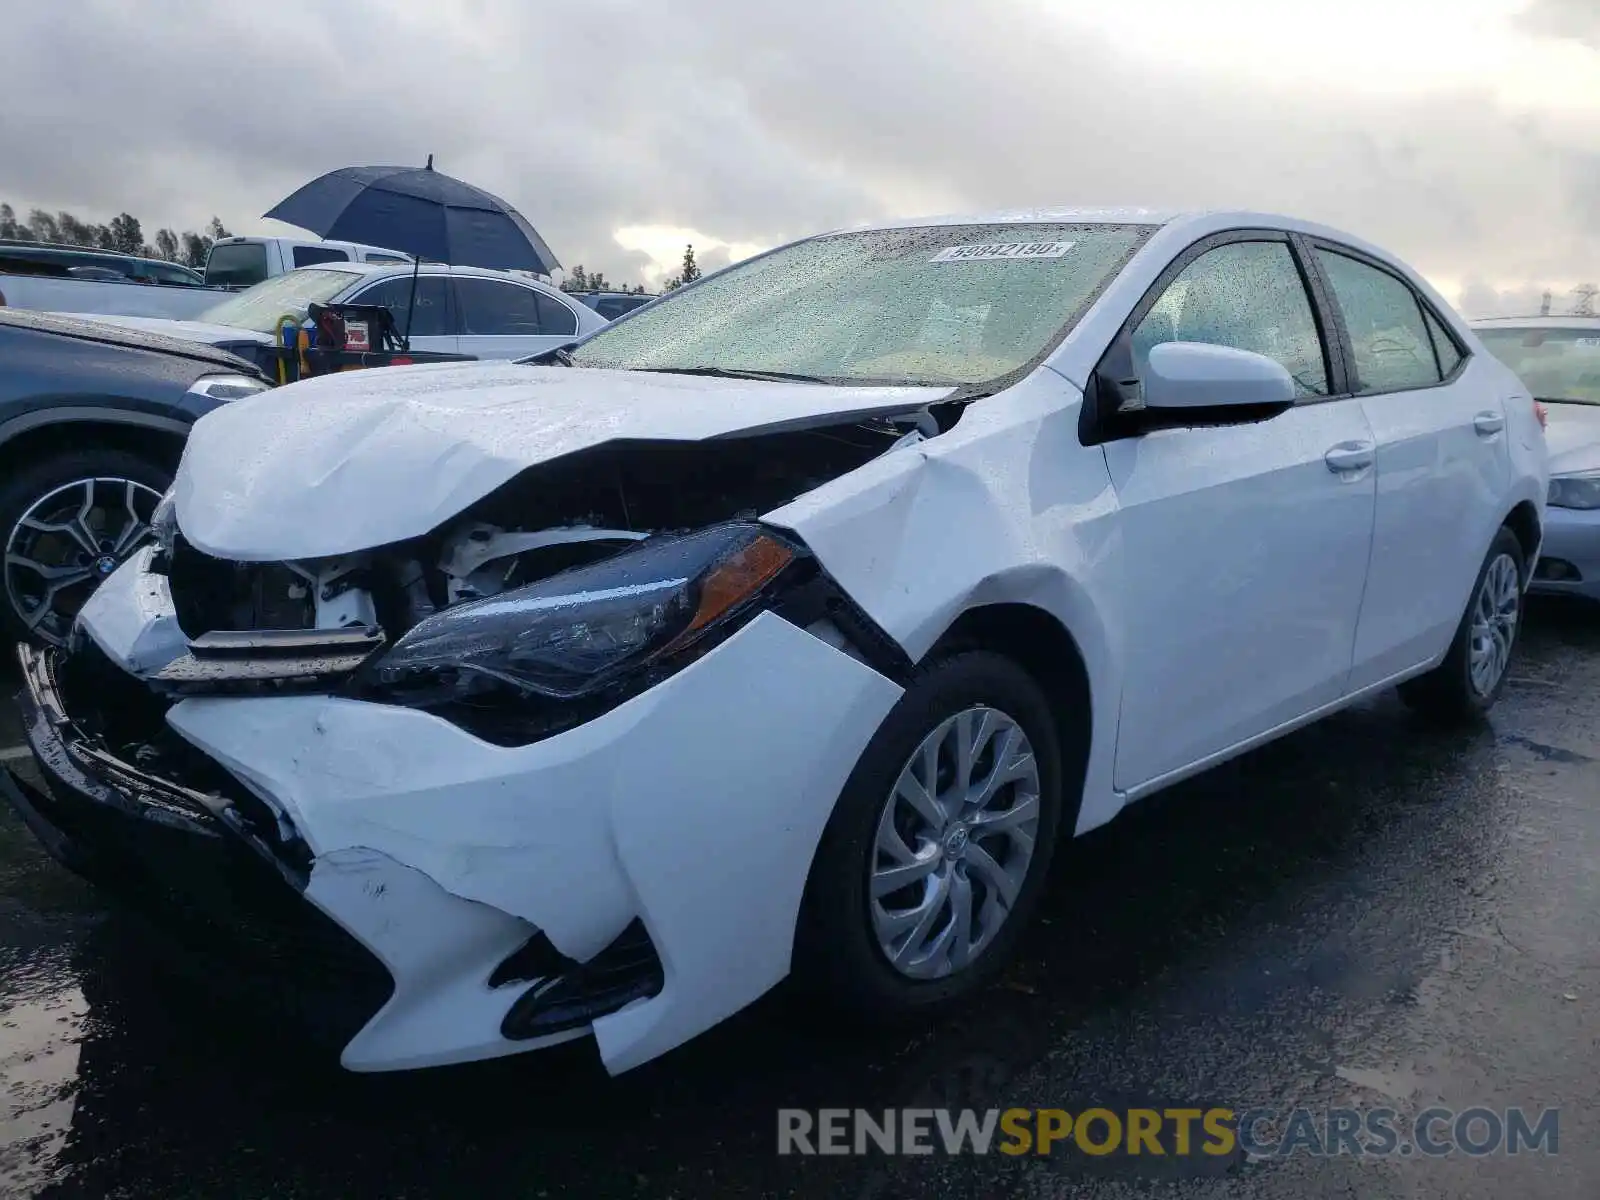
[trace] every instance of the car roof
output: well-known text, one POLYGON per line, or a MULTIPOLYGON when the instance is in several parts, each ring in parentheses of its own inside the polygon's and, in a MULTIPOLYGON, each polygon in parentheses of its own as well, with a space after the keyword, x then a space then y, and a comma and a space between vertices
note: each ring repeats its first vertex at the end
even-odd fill
POLYGON ((19 260, 31 257, 40 262, 115 262, 133 265, 149 265, 175 268, 182 271, 195 273, 186 265, 168 260, 86 246, 74 246, 9 239, 2 239, 0 243, 0 256, 19 260))
POLYGON ((1469 322, 1474 329, 1495 328, 1557 328, 1600 329, 1600 315, 1592 316, 1564 314, 1535 316, 1482 318, 1469 322))
POLYGON ((166 261, 93 246, 32 241, 27 239, 0 239, 0 251, 27 251, 55 256, 107 258, 138 262, 154 261, 159 262, 166 261))
POLYGON ((900 218, 866 223, 851 227, 851 231, 960 225, 1047 223, 1076 224, 1113 224, 1166 225, 1188 214, 1177 211, 1134 207, 1043 207, 1039 208, 998 210, 983 212, 900 218))
POLYGON ((387 247, 338 239, 321 239, 313 237, 303 237, 268 235, 233 235, 213 242, 214 246, 249 244, 264 245, 270 243, 291 247, 325 247, 391 254, 405 254, 406 252, 387 247))
POLYGON ((1394 254, 1347 232, 1309 220, 1278 213, 1241 209, 1174 210, 1142 207, 1095 207, 1071 206, 1000 210, 974 213, 904 218, 871 222, 834 233, 944 226, 1042 223, 1088 225, 1145 225, 1181 237, 1186 231, 1198 236, 1231 229, 1259 229, 1288 231, 1331 240, 1388 262, 1399 263, 1394 254))
MULTIPOLYGON (((527 274, 483 268, 434 263, 422 263, 417 272, 422 275, 435 275, 446 274, 458 277, 482 277, 522 283, 555 292, 555 286, 527 274)), ((334 262, 312 264, 296 270, 333 270, 368 276, 399 275, 411 275, 415 266, 410 263, 334 262)))

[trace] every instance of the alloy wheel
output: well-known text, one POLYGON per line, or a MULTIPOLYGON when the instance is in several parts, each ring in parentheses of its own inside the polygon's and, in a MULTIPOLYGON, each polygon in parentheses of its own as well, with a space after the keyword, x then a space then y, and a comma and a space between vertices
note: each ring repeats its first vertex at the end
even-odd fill
POLYGON ((41 640, 58 645, 64 643, 80 608, 97 586, 150 537, 150 520, 161 494, 143 484, 117 476, 79 479, 54 489, 33 503, 9 531, 5 548, 4 575, 6 599, 29 632, 41 640))
POLYGON ((881 812, 869 864, 868 895, 870 917, 879 948, 894 970, 912 979, 940 979, 966 967, 988 948, 1013 909, 1032 863, 1040 813, 1040 772, 1030 740, 1015 719, 992 707, 976 706, 949 717, 928 734, 906 762, 881 812))
POLYGON ((1499 684, 1508 666, 1520 616, 1521 586, 1518 566, 1509 554, 1499 554, 1488 566, 1473 604, 1468 658, 1469 674, 1473 689, 1482 697, 1490 696, 1499 684))

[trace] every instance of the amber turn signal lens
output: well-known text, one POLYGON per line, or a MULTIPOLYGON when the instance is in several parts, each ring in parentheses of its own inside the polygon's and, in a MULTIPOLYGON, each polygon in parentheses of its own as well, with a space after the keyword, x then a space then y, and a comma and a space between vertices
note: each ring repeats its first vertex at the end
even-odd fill
POLYGON ((712 623, 765 586, 794 559, 794 551, 775 539, 763 534, 757 537, 747 546, 731 555, 708 574, 702 583, 697 611, 684 633, 692 633, 712 623))

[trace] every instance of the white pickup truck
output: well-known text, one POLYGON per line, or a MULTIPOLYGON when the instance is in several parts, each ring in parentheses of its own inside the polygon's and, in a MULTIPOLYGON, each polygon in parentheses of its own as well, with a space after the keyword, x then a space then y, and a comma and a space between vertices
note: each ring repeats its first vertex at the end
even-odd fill
POLYGON ((211 247, 204 268, 206 284, 237 289, 248 287, 298 268, 331 263, 355 262, 385 264, 411 263, 411 256, 396 250, 350 242, 279 237, 233 236, 216 241, 211 247))

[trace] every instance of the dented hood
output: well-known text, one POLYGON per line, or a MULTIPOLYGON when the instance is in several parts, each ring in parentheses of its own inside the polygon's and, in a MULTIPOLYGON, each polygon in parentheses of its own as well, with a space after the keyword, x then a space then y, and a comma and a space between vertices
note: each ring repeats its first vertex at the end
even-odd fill
POLYGON ((703 440, 913 410, 949 394, 945 388, 849 387, 577 368, 469 363, 378 369, 321 377, 222 406, 195 423, 176 479, 177 521, 187 541, 209 555, 243 561, 316 558, 349 553, 425 534, 531 466, 613 440, 703 440))

